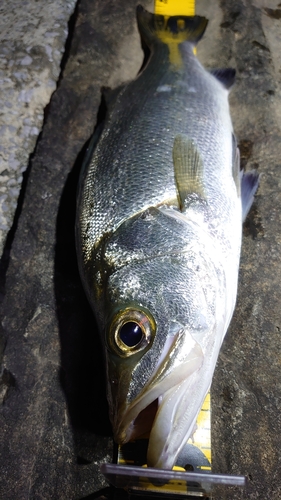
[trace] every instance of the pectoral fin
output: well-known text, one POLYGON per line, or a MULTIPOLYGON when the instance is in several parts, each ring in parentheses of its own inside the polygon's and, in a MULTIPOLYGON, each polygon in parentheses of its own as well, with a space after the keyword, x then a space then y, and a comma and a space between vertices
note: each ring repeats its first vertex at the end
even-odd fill
POLYGON ((190 194, 196 194, 202 198, 205 198, 203 176, 204 170, 202 158, 195 143, 187 136, 183 134, 180 134, 175 137, 173 149, 173 159, 175 179, 181 212, 185 210, 187 206, 187 200, 190 194))

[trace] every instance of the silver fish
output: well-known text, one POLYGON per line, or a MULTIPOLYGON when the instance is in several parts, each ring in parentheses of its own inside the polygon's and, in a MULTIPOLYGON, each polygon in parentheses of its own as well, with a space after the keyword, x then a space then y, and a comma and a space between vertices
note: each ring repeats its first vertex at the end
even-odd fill
POLYGON ((240 176, 238 151, 229 112, 228 93, 234 80, 235 70, 206 71, 193 53, 194 46, 204 33, 207 23, 205 18, 172 17, 167 20, 138 7, 137 14, 140 33, 152 52, 148 64, 135 80, 126 85, 109 99, 109 112, 98 142, 95 136, 89 149, 81 177, 77 211, 77 250, 81 276, 104 342, 108 385, 108 399, 114 436, 117 443, 125 443, 150 431, 147 465, 167 469, 172 467, 178 454, 193 430, 197 416, 210 385, 220 348, 232 316, 236 299, 242 223, 242 205, 248 211, 259 180, 255 173, 240 176))

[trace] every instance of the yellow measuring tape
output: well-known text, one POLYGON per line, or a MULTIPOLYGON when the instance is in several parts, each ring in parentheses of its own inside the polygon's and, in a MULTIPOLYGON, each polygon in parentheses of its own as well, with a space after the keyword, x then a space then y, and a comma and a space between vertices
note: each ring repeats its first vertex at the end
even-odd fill
MULTIPOLYGON (((188 443, 192 444, 201 450, 211 465, 211 411, 210 392, 208 392, 196 421, 196 429, 192 437, 188 441, 188 443)), ((201 466, 200 468, 203 470, 211 470, 211 466, 201 466)))
POLYGON ((167 16, 183 15, 186 16, 195 16, 195 1, 187 0, 155 0, 154 9, 155 14, 167 16))

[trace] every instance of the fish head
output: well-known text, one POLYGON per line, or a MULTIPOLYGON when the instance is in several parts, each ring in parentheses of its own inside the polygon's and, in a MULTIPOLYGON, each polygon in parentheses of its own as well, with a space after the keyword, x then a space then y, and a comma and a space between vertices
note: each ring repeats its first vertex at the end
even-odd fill
MULTIPOLYGON (((103 255, 105 267, 109 270, 105 290, 104 308, 106 312, 105 327, 108 398, 115 442, 122 444, 150 433, 148 453, 148 465, 164 468, 172 467, 181 448, 191 432, 209 386, 212 374, 208 378, 200 375, 202 367, 206 362, 206 353, 215 351, 215 321, 213 311, 214 293, 207 283, 201 284, 199 267, 200 253, 192 241, 193 230, 184 236, 183 228, 157 209, 153 208, 123 223, 108 242, 103 255), (166 238, 170 231, 173 236, 170 240, 166 238)), ((206 269, 201 262, 201 275, 205 277, 206 269)))

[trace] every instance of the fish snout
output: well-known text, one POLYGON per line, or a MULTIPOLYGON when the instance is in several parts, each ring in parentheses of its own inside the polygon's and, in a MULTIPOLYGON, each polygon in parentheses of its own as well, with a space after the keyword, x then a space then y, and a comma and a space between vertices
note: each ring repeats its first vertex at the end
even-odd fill
MULTIPOLYGON (((167 341, 168 348, 164 349, 160 360, 153 374, 134 399, 130 399, 131 390, 134 383, 132 370, 121 365, 115 366, 109 359, 108 370, 108 380, 111 381, 108 391, 114 437, 115 441, 120 444, 150 435, 155 448, 155 435, 158 442, 156 455, 162 455, 165 443, 158 437, 162 434, 166 436, 170 435, 174 422, 174 408, 178 403, 178 398, 174 398, 174 394, 181 394, 188 386, 190 378, 200 369, 204 357, 200 346, 184 328, 174 336, 173 341, 167 341)), ((150 453, 149 461, 157 466, 158 458, 150 453)))

